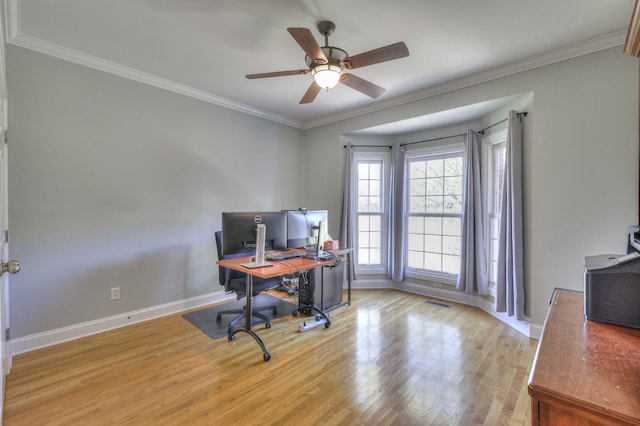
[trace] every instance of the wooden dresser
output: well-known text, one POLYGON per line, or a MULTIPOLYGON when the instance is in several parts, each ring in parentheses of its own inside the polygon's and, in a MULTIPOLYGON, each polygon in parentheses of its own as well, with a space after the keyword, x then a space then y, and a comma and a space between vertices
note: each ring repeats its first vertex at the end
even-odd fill
POLYGON ((554 292, 530 376, 528 391, 532 399, 532 424, 539 425, 640 425, 640 330, 589 321, 584 317, 584 293, 558 289, 554 292))

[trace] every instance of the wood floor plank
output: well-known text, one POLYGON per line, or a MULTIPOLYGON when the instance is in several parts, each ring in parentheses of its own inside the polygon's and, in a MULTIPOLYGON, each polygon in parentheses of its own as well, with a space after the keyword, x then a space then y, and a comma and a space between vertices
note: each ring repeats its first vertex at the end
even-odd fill
POLYGON ((270 362, 263 362, 261 349, 250 336, 241 332, 233 343, 224 338, 213 340, 177 314, 16 356, 7 380, 4 408, 4 425, 97 425, 158 424, 162 425, 245 424, 420 425, 531 424, 530 405, 526 386, 537 344, 483 311, 468 306, 446 302, 446 306, 424 302, 430 298, 392 290, 354 290, 352 304, 332 311, 332 327, 298 332, 303 317, 286 316, 273 322, 273 328, 256 327, 272 354, 270 362))

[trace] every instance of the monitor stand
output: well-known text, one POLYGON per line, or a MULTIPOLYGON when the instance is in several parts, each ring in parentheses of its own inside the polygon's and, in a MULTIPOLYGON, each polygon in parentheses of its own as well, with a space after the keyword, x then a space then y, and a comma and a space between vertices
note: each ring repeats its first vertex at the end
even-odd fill
POLYGON ((243 266, 250 269, 254 268, 258 268, 270 266, 273 266, 273 263, 265 262, 265 251, 266 229, 266 224, 257 224, 257 236, 256 247, 255 260, 252 262, 240 264, 243 266))

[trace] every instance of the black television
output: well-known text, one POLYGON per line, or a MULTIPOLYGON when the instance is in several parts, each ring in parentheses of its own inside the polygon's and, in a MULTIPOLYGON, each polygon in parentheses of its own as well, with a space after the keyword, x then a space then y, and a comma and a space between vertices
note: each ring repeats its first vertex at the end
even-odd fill
POLYGON ((319 222, 324 221, 328 228, 328 210, 310 210, 300 209, 298 210, 287 210, 287 248, 304 248, 312 245, 315 250, 319 229, 319 222))
POLYGON ((261 223, 266 225, 265 248, 267 250, 281 249, 286 248, 287 242, 287 216, 285 212, 279 211, 269 211, 265 212, 256 211, 252 212, 222 212, 222 250, 223 254, 250 253, 256 251, 257 225, 261 223))

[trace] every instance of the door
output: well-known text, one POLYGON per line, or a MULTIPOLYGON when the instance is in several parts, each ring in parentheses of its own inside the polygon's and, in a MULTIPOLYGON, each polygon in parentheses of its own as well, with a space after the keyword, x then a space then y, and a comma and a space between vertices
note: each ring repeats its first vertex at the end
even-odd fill
POLYGON ((0 6, 0 133, 2 140, 0 144, 0 263, 2 278, 0 282, 0 376, 1 382, 0 387, 0 424, 1 420, 4 399, 5 377, 11 369, 11 355, 9 346, 7 342, 8 317, 9 309, 8 287, 9 283, 9 274, 4 272, 12 269, 14 273, 20 269, 16 262, 9 269, 7 261, 9 252, 8 243, 8 219, 7 182, 7 148, 6 133, 8 120, 7 111, 7 92, 5 57, 5 15, 4 7, 0 6))
POLYGON ((9 275, 18 272, 20 269, 19 263, 13 260, 9 261, 8 220, 7 161, 7 142, 6 121, 7 99, 0 99, 0 207, 0 273, 2 277, 0 284, 0 352, 1 359, 0 364, 0 375, 2 382, 0 388, 0 417, 2 412, 4 397, 5 377, 9 372, 11 368, 11 353, 10 348, 7 342, 9 325, 9 275))

